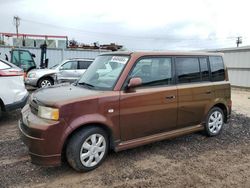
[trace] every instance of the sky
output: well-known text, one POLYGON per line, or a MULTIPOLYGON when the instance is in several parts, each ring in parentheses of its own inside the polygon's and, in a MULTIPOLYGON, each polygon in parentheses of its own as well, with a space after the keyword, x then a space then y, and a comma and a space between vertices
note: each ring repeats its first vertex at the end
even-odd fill
POLYGON ((67 35, 70 39, 74 39, 81 43, 90 44, 97 41, 101 44, 114 42, 122 45, 129 50, 181 50, 212 49, 232 47, 236 47, 236 37, 242 36, 243 46, 250 45, 250 26, 249 21, 250 15, 249 6, 250 2, 246 0, 125 0, 23 0, 0 0, 0 32, 15 32, 15 27, 13 23, 13 17, 18 15, 21 19, 19 29, 19 33, 58 35, 67 35))

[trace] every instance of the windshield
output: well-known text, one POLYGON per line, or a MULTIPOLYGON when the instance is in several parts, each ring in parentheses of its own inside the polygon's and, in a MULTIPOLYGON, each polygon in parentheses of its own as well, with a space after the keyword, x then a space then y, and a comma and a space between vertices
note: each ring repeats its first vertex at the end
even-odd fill
POLYGON ((114 86, 129 58, 129 56, 118 56, 107 55, 103 56, 98 56, 85 72, 81 78, 79 79, 78 84, 81 85, 94 89, 107 90, 112 90, 114 86))

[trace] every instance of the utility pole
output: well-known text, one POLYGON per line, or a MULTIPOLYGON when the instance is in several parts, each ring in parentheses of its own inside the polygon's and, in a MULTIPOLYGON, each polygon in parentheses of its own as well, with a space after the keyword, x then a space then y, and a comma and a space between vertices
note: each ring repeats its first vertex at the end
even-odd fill
POLYGON ((236 41, 237 47, 239 47, 239 44, 242 44, 242 37, 240 36, 236 38, 238 39, 236 41))
POLYGON ((18 28, 20 24, 20 18, 18 16, 14 16, 13 21, 13 22, 16 27, 16 31, 17 37, 18 39, 18 28))

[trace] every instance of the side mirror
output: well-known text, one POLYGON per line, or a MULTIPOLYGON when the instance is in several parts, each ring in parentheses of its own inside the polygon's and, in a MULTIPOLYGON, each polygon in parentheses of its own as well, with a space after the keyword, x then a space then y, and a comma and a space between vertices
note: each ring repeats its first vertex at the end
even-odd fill
POLYGON ((132 88, 142 85, 142 79, 139 77, 135 77, 130 79, 127 87, 130 88, 132 88))
POLYGON ((31 55, 34 59, 36 57, 35 54, 31 53, 31 55))

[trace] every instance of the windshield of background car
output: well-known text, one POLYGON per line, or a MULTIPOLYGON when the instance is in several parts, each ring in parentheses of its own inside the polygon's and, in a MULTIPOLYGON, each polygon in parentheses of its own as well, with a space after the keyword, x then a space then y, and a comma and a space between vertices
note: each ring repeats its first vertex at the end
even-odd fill
POLYGON ((129 56, 113 55, 105 55, 101 56, 98 56, 94 61, 89 67, 80 79, 79 78, 78 84, 81 85, 85 86, 91 89, 104 90, 112 90, 122 71, 129 59, 129 56))

